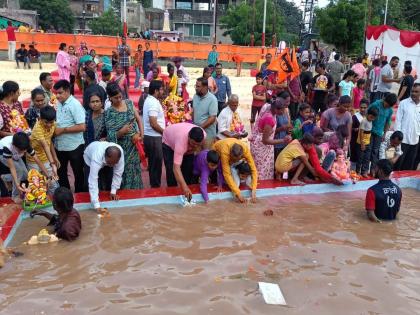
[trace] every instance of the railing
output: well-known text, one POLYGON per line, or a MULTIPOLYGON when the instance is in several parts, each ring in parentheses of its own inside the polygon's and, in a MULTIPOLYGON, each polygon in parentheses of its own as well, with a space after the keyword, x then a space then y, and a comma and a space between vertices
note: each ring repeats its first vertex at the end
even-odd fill
MULTIPOLYGON (((16 32, 17 46, 18 48, 20 43, 29 44, 34 43, 39 51, 43 53, 56 53, 61 42, 72 45, 77 48, 82 41, 86 42, 89 49, 94 49, 98 55, 111 55, 112 51, 116 49, 119 41, 117 36, 110 36, 74 34, 44 33, 20 33, 16 32)), ((155 53, 155 57, 168 58, 178 56, 189 59, 206 60, 208 55, 212 48, 212 44, 208 43, 184 42, 165 42, 149 41, 151 48, 155 53)), ((255 63, 263 57, 261 47, 251 47, 223 44, 217 45, 220 61, 232 61, 232 56, 239 55, 242 57, 244 62, 255 63)), ((8 50, 7 34, 2 30, 0 33, 0 50, 8 50)), ((146 40, 140 39, 128 39, 127 42, 133 50, 136 49, 138 44, 142 44, 144 50, 146 40)), ((264 53, 269 52, 274 53, 276 48, 266 48, 264 53)))

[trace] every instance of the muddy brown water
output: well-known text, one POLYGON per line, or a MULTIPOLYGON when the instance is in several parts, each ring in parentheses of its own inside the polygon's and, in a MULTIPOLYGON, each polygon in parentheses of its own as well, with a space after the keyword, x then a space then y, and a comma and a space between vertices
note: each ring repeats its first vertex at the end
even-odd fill
POLYGON ((420 314, 420 215, 419 210, 420 192, 406 188, 398 221, 374 224, 367 221, 363 209, 364 192, 272 197, 259 200, 258 204, 245 206, 229 201, 217 201, 189 208, 167 205, 113 210, 111 218, 101 220, 92 211, 82 212, 83 230, 78 241, 34 246, 22 245, 32 234, 36 234, 47 223, 43 218, 25 220, 18 230, 12 244, 25 254, 21 257, 10 259, 6 267, 0 270, 0 314, 119 314, 237 314, 410 314, 420 314), (257 288, 258 281, 279 283, 289 306, 266 306, 257 288), (264 216, 263 211, 273 209, 274 216, 264 216))

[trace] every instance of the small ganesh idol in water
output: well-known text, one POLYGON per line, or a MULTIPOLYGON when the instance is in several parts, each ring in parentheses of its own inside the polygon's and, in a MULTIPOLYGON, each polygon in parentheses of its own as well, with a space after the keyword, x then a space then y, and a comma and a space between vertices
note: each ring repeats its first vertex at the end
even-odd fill
POLYGON ((343 150, 338 148, 337 153, 336 161, 333 163, 331 171, 331 175, 337 179, 343 181, 343 182, 347 182, 351 181, 350 172, 350 162, 345 158, 345 154, 343 150))
POLYGON ((31 169, 28 173, 28 187, 23 183, 23 187, 26 193, 25 198, 25 203, 33 205, 45 205, 49 200, 47 194, 47 182, 45 176, 41 175, 37 170, 31 169))
POLYGON ((28 124, 24 116, 19 113, 20 112, 15 109, 13 109, 10 114, 11 118, 10 125, 10 132, 14 133, 21 132, 30 133, 30 129, 28 124))

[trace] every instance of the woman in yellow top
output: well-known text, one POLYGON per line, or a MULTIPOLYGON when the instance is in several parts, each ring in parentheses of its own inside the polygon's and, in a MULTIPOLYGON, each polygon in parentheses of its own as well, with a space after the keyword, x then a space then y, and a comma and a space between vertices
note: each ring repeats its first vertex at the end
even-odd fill
POLYGON ((175 66, 170 63, 168 63, 167 66, 167 70, 169 78, 169 82, 167 88, 168 95, 177 95, 178 83, 178 79, 176 74, 175 73, 175 66))
POLYGON ((243 159, 249 164, 251 171, 251 201, 256 203, 256 196, 257 182, 258 176, 256 167, 248 146, 240 140, 233 138, 227 138, 222 140, 218 141, 214 144, 214 150, 218 152, 220 156, 221 163, 224 180, 234 195, 239 201, 239 202, 244 203, 246 200, 241 194, 240 188, 236 185, 231 172, 231 167, 239 164, 243 159))
POLYGON ((294 140, 287 145, 281 152, 278 156, 276 160, 275 165, 276 174, 280 174, 288 172, 294 173, 293 177, 290 182, 291 184, 298 185, 304 185, 305 183, 299 179, 301 177, 302 173, 305 168, 315 176, 317 175, 310 163, 307 156, 306 151, 310 149, 314 143, 314 139, 312 135, 306 132, 301 140, 294 140))

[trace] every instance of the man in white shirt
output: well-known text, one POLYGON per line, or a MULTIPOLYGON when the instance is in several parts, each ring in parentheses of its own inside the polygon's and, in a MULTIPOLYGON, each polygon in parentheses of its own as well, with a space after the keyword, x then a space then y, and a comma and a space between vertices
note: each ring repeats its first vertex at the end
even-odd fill
POLYGON ((381 143, 379 150, 379 160, 386 159, 390 161, 394 166, 398 160, 403 153, 401 149, 401 144, 404 137, 402 131, 387 131, 385 135, 384 134, 384 139, 381 143))
POLYGON ((379 93, 379 97, 376 99, 380 99, 392 92, 391 91, 392 87, 392 83, 399 83, 401 79, 394 79, 394 73, 393 69, 397 67, 399 62, 399 58, 397 56, 393 56, 395 57, 392 57, 389 63, 382 67, 380 75, 381 75, 380 81, 377 90, 379 93))
POLYGON ((174 57, 174 63, 178 73, 178 71, 182 71, 182 76, 186 83, 188 84, 189 80, 189 77, 185 67, 182 64, 182 59, 180 57, 176 57, 175 59, 174 57))
POLYGON ((120 187, 124 170, 124 153, 122 148, 117 144, 104 141, 95 141, 86 147, 83 157, 85 164, 85 180, 89 191, 91 202, 95 210, 100 211, 101 208, 99 200, 99 188, 109 191, 111 200, 118 200, 117 191, 120 187))
POLYGON ((163 96, 164 92, 162 81, 152 80, 149 86, 149 94, 144 102, 143 109, 144 142, 145 152, 148 159, 149 178, 150 184, 152 188, 157 188, 161 186, 162 164, 163 160, 162 141, 162 135, 165 128, 165 120, 163 108, 159 101, 159 99, 163 96))
POLYGON ((401 131, 403 135, 402 149, 403 153, 398 162, 397 169, 400 170, 416 170, 420 160, 419 139, 420 141, 420 82, 413 85, 411 93, 411 97, 400 102, 396 116, 395 126, 395 130, 401 131))
POLYGON ((246 137, 248 134, 245 132, 235 132, 235 130, 231 130, 232 121, 235 115, 240 119, 238 112, 237 114, 237 109, 239 105, 239 99, 236 94, 232 94, 228 100, 228 106, 223 109, 219 115, 217 121, 218 132, 217 137, 219 139, 231 138, 235 138, 240 139, 246 137))

